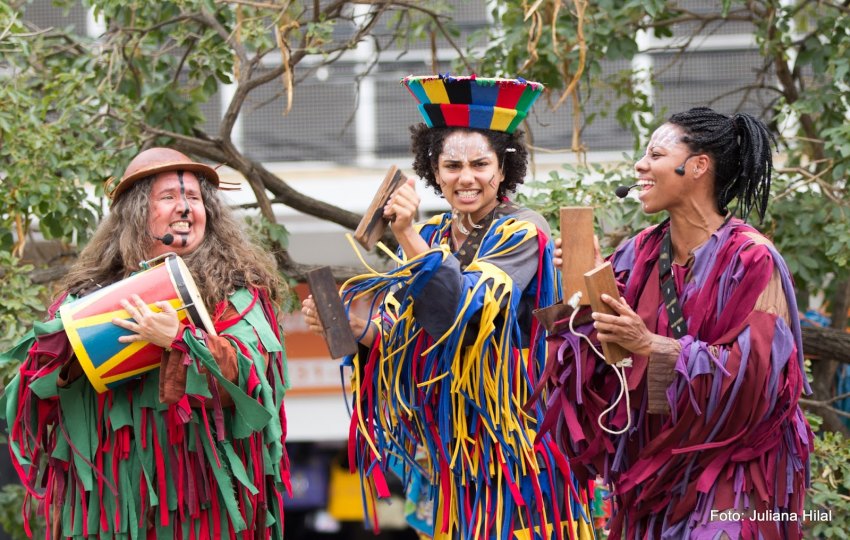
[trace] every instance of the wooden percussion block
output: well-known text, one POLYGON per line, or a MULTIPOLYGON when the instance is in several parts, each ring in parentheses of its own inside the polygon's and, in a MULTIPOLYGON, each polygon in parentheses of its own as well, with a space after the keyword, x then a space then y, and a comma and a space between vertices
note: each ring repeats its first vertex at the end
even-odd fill
POLYGON ((358 349, 357 344, 349 326, 349 322, 339 295, 338 288, 329 267, 323 266, 307 272, 307 280, 316 306, 317 314, 324 329, 324 337, 332 357, 337 358, 356 353, 358 349))
POLYGON ((366 250, 371 250, 384 233, 388 222, 383 218, 383 209, 392 193, 408 179, 396 166, 392 165, 389 170, 354 233, 354 237, 366 250))
POLYGON ((563 299, 565 304, 576 291, 582 291, 580 305, 590 305, 584 275, 593 269, 595 261, 593 208, 589 207, 561 207, 560 212, 560 218, 562 258, 562 285, 563 299))
MULTIPOLYGON (((563 303, 558 303, 547 307, 533 310, 532 314, 550 335, 562 333, 569 330, 569 320, 573 312, 573 308, 567 304, 563 303)), ((585 312, 577 314, 573 322, 575 328, 576 327, 592 322, 591 313, 587 309, 585 312)))
MULTIPOLYGON (((533 314, 543 325, 550 334, 559 333, 566 329, 565 319, 569 318, 573 310, 567 303, 572 295, 577 291, 581 292, 580 305, 590 305, 584 278, 584 274, 592 269, 595 261, 593 211, 592 207, 561 207, 560 212, 560 224, 562 245, 562 288, 563 296, 562 303, 535 310, 533 314)), ((579 324, 587 321, 575 321, 579 324)))
MULTIPOLYGON (((601 295, 606 294, 616 299, 620 297, 610 262, 606 263, 584 274, 585 281, 589 295, 590 304, 593 311, 614 315, 618 315, 609 305, 602 301, 601 295)), ((616 364, 625 358, 631 356, 631 353, 618 344, 602 342, 602 350, 607 364, 616 364)))

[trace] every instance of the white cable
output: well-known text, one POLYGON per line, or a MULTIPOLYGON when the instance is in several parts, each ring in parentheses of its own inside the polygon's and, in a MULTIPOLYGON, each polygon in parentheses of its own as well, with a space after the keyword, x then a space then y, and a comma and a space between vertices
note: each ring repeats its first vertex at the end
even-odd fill
MULTIPOLYGON (((620 383, 620 392, 615 401, 599 415, 597 422, 600 428, 612 435, 619 435, 626 432, 631 426, 630 398, 628 393, 626 376, 624 368, 632 366, 632 359, 628 357, 615 364, 611 365, 615 372, 620 383), (624 395, 626 400, 627 423, 622 429, 615 431, 609 429, 603 425, 602 420, 607 414, 618 406, 624 395)), ((581 291, 576 291, 569 299, 567 303, 574 309, 569 320, 569 329, 572 334, 584 339, 595 354, 604 360, 605 358, 604 354, 598 350, 590 339, 584 334, 579 333, 574 330, 574 320, 578 311, 578 306, 582 295, 581 291)))
POLYGON ((577 291, 569 298, 568 303, 573 309, 572 313, 569 320, 569 330, 574 335, 584 339, 597 356, 603 359, 605 358, 603 353, 598 350, 590 339, 586 335, 578 333, 575 331, 573 326, 575 318, 579 310, 578 306, 582 295, 582 291, 577 291))
POLYGON ((612 435, 619 435, 625 433, 631 426, 631 422, 630 399, 627 387, 627 382, 624 368, 632 366, 632 358, 625 358, 612 366, 620 382, 620 392, 614 403, 602 412, 599 416, 597 422, 600 428, 612 435), (627 424, 621 429, 616 431, 609 429, 603 425, 602 420, 607 414, 618 406, 623 396, 625 394, 627 417, 627 424))

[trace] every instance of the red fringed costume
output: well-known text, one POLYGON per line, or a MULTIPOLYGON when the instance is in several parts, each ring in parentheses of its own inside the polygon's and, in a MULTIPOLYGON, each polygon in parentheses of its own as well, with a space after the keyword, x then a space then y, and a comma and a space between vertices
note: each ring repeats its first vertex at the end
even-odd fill
POLYGON ((82 374, 59 319, 55 317, 60 301, 51 307, 49 322, 35 324, 33 331, 1 359, 22 361, 20 371, 0 400, 0 416, 5 416, 10 426, 9 445, 15 466, 28 492, 25 516, 33 497, 39 501, 39 512, 48 520, 48 538, 121 538, 218 539, 222 538, 265 539, 283 537, 283 490, 289 490, 288 463, 284 446, 286 423, 283 400, 288 381, 282 339, 272 304, 262 291, 240 289, 216 309, 215 325, 218 337, 197 328, 183 326, 169 353, 164 353, 160 369, 99 395, 82 374))

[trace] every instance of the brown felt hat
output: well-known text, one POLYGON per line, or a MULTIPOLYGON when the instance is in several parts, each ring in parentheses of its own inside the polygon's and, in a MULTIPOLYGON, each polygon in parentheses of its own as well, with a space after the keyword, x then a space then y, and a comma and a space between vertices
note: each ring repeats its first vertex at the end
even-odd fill
POLYGON ((157 174, 172 171, 188 171, 202 174, 205 180, 218 187, 220 183, 218 173, 210 166, 192 161, 189 157, 178 151, 169 148, 155 147, 146 150, 137 155, 128 165, 122 177, 111 191, 107 188, 107 193, 114 203, 120 195, 138 181, 157 174))

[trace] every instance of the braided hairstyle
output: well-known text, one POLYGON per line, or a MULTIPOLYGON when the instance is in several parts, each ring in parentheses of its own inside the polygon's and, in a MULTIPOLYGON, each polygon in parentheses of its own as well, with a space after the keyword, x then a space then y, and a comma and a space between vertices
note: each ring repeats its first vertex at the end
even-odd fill
POLYGON ((707 107, 697 107, 671 116, 668 123, 678 126, 685 133, 682 140, 693 154, 704 153, 711 157, 715 170, 715 198, 720 211, 726 214, 729 203, 737 197, 738 203, 735 212, 745 221, 754 207, 763 221, 768 203, 772 171, 771 143, 775 144, 774 138, 762 121, 747 113, 738 113, 731 117, 719 113, 707 107))
POLYGON ((497 196, 499 200, 505 199, 507 194, 515 191, 519 184, 523 183, 526 175, 528 159, 528 151, 525 144, 522 131, 518 130, 511 134, 493 130, 462 127, 442 127, 430 128, 423 122, 410 127, 411 137, 411 150, 414 155, 413 168, 417 175, 440 196, 442 192, 434 173, 446 138, 456 131, 469 132, 480 132, 485 136, 496 155, 505 178, 499 186, 497 196))

